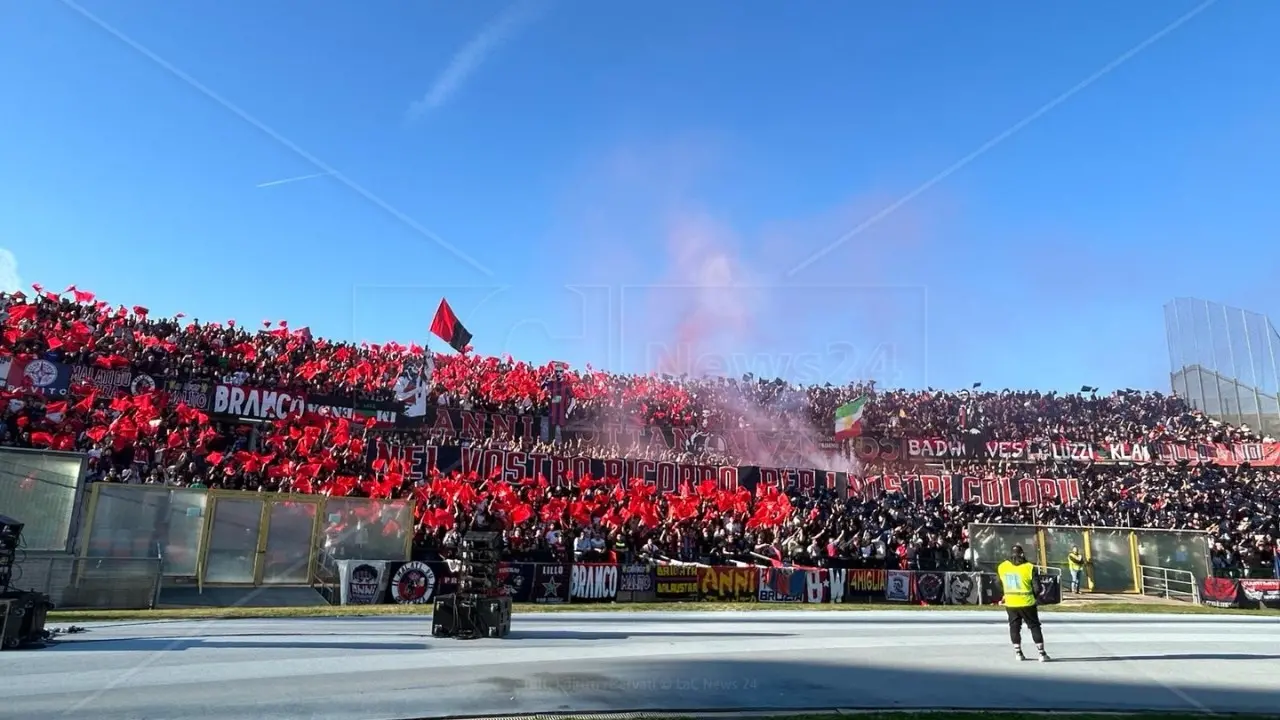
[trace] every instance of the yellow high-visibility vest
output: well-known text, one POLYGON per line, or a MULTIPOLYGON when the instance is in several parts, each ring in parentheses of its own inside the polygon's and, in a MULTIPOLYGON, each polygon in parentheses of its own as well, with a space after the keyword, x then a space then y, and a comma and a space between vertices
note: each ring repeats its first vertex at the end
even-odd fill
POLYGON ((1037 605, 1034 593, 1034 566, 1028 562, 1016 565, 1009 561, 1004 561, 998 568, 997 572, 1003 585, 1005 606, 1013 608, 1029 607, 1037 605))

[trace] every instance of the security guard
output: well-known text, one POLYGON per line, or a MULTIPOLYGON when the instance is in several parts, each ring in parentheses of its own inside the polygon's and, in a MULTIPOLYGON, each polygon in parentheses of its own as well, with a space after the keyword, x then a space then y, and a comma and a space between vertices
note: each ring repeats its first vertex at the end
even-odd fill
POLYGON ((1082 585, 1083 575, 1086 560, 1081 554, 1078 547, 1073 546, 1070 551, 1067 558, 1068 568, 1071 581, 1071 593, 1078 594, 1082 585))
POLYGON ((1024 622, 1028 628, 1039 653, 1039 662, 1046 662, 1050 659, 1044 648, 1044 642, 1034 593, 1035 567, 1026 560, 1024 549, 1019 545, 1013 545, 1010 559, 1001 563, 997 570, 1002 583, 1010 633, 1017 661, 1025 660, 1021 647, 1021 630, 1024 622))

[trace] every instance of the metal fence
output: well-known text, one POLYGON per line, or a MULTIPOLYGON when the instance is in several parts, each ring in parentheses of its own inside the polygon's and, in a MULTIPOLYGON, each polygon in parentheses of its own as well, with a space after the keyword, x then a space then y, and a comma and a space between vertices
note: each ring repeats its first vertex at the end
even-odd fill
POLYGON ((156 606, 161 586, 160 559, 156 557, 148 558, 78 558, 66 553, 33 553, 24 555, 17 567, 10 587, 20 590, 34 590, 48 595, 56 607, 64 609, 150 609, 156 606))
POLYGON ((84 456, 80 454, 26 449, 0 448, 0 513, 24 522, 23 548, 29 552, 69 552, 74 546, 78 515, 81 505, 84 456))
POLYGON ((171 577, 195 577, 204 529, 204 521, 208 498, 205 490, 98 483, 92 486, 80 554, 88 559, 161 557, 163 575, 171 577))
POLYGON ((1179 298, 1165 304, 1164 311, 1170 357, 1172 390, 1196 408, 1224 422, 1236 425, 1246 425, 1265 434, 1280 435, 1280 364, 1276 361, 1280 348, 1280 334, 1265 315, 1198 299, 1179 298))
POLYGON ((202 585, 311 585, 324 565, 322 558, 356 558, 393 561, 409 559, 414 526, 412 504, 406 500, 385 500, 128 485, 93 484, 79 555, 94 560, 159 558, 161 576, 168 581, 193 580, 202 585))
POLYGON ((1043 567, 1067 569, 1067 555, 1077 547, 1086 560, 1083 589, 1094 592, 1117 593, 1139 593, 1142 587, 1142 565, 1187 572, 1199 582, 1210 574, 1209 538, 1206 533, 1191 531, 1125 528, 974 524, 969 525, 969 540, 978 570, 991 571, 1009 555, 1010 548, 1017 543, 1023 546, 1029 560, 1043 567))
POLYGON ((1142 565, 1140 569, 1140 588, 1143 595, 1165 599, 1170 599, 1199 604, 1200 600, 1200 583, 1190 572, 1179 570, 1142 565))

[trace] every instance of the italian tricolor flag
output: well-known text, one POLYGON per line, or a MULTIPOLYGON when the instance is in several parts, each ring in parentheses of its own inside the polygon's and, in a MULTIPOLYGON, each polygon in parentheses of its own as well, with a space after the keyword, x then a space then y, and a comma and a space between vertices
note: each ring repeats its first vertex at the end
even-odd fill
POLYGON ((834 428, 836 438, 848 438, 858 436, 861 432, 861 421, 868 398, 864 395, 855 400, 840 407, 836 410, 834 428))

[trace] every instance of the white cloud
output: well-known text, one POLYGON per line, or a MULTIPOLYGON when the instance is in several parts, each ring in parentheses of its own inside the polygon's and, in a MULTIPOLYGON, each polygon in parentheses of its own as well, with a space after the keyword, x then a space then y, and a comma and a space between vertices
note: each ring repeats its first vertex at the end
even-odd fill
POLYGON ((12 293, 22 289, 22 281, 18 271, 18 264, 16 258, 12 252, 0 247, 0 292, 12 293))
POLYGON ((508 41, 523 27, 537 16, 540 4, 534 0, 518 0, 489 23, 461 49, 453 56, 444 71, 438 76, 425 96, 411 105, 409 112, 411 118, 418 117, 443 106, 472 74, 497 50, 508 41))

